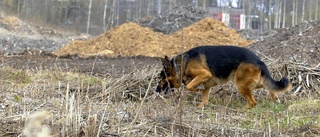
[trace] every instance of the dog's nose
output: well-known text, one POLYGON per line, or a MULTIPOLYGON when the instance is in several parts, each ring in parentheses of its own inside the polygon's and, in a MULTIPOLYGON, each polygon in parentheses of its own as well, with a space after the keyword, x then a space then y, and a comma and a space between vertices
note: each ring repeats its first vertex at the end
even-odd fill
POLYGON ((156 92, 160 93, 161 92, 161 88, 159 84, 156 88, 156 92))
POLYGON ((156 86, 156 92, 160 93, 163 92, 165 93, 163 94, 167 94, 169 90, 169 88, 168 83, 164 83, 161 87, 161 84, 158 84, 157 88, 156 86))

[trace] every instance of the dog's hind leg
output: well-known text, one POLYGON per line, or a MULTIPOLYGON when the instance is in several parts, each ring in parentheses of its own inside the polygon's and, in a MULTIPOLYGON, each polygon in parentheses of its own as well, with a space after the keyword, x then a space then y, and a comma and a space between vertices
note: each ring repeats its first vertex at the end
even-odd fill
POLYGON ((256 104, 256 102, 252 94, 253 89, 258 85, 261 78, 261 70, 256 66, 252 64, 248 64, 244 63, 245 64, 240 64, 237 69, 235 75, 235 83, 239 92, 240 93, 245 97, 247 101, 247 106, 246 104, 245 108, 251 108, 255 106, 256 104))
POLYGON ((239 87, 237 88, 240 93, 246 98, 247 102, 246 106, 245 107, 246 109, 254 107, 256 104, 256 102, 252 95, 252 89, 251 89, 247 87, 243 87, 239 86, 241 87, 237 86, 239 87))

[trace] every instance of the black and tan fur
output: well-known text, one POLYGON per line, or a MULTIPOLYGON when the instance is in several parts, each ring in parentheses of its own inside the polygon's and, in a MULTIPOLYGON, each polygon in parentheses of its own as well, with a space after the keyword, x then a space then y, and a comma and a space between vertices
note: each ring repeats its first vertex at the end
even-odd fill
POLYGON ((201 84, 203 84, 205 88, 202 92, 202 102, 198 105, 201 107, 208 103, 209 99, 210 88, 214 86, 223 84, 231 80, 235 82, 238 91, 246 98, 247 102, 246 108, 251 108, 255 106, 256 102, 252 95, 252 90, 259 88, 266 88, 270 92, 272 99, 276 99, 278 93, 282 93, 291 90, 291 84, 287 78, 283 78, 278 81, 276 81, 271 77, 267 67, 261 60, 259 57, 249 50, 245 48, 233 46, 199 46, 169 59, 167 56, 161 59, 164 68, 160 75, 162 79, 158 84, 156 91, 159 92, 163 91, 167 92, 170 87, 179 88, 183 82, 188 90, 196 92, 199 91, 195 88, 201 84))

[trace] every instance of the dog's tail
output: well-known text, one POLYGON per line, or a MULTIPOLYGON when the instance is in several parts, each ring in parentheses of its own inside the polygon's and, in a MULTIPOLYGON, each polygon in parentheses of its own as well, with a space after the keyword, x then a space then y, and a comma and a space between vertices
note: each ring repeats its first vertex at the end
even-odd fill
POLYGON ((261 75, 263 79, 263 83, 262 83, 264 87, 274 94, 283 93, 291 90, 292 89, 292 85, 288 78, 284 77, 282 78, 278 81, 274 80, 271 76, 268 70, 266 65, 262 62, 261 64, 260 62, 261 75))

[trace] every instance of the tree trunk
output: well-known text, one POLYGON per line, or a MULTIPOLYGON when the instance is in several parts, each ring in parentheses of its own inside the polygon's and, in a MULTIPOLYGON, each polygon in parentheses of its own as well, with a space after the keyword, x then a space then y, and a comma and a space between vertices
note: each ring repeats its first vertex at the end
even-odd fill
POLYGON ((286 24, 286 0, 284 0, 283 3, 283 17, 282 28, 285 28, 286 24))
POLYGON ((269 22, 268 20, 269 29, 271 30, 272 28, 272 18, 270 8, 271 10, 271 0, 269 0, 269 7, 268 14, 269 20, 268 18, 269 22))
POLYGON ((295 16, 295 25, 298 24, 298 10, 299 4, 298 0, 294 0, 296 1, 295 4, 296 2, 295 13, 296 13, 295 16))
POLYGON ((147 4, 146 9, 147 7, 146 12, 147 16, 151 15, 150 14, 150 6, 149 8, 150 4, 149 6, 149 0, 147 0, 147 2, 146 6, 147 4))
POLYGON ((312 7, 311 0, 308 1, 309 9, 309 21, 313 20, 312 19, 311 15, 312 17, 312 7))
POLYGON ((18 4, 17 7, 18 5, 17 12, 17 14, 19 18, 20 10, 20 6, 21 0, 18 0, 18 4))
POLYGON ((163 0, 157 0, 157 14, 160 15, 161 13, 161 1, 163 0))
POLYGON ((252 4, 252 0, 248 0, 248 8, 247 15, 249 15, 247 26, 248 29, 252 29, 252 25, 251 27, 252 23, 252 15, 251 10, 252 4))
POLYGON ((279 0, 276 0, 275 3, 275 17, 274 24, 274 28, 278 28, 278 21, 279 17, 278 19, 279 13, 279 0))
POLYGON ((304 22, 305 12, 305 0, 303 0, 302 13, 301 22, 303 23, 304 22))
POLYGON ((320 0, 316 0, 316 9, 315 16, 315 20, 318 20, 318 1, 320 0))
POLYGON ((23 5, 25 5, 26 13, 26 17, 28 18, 30 13, 29 6, 29 0, 25 0, 25 4, 23 5))
POLYGON ((104 10, 103 17, 103 26, 105 32, 107 30, 106 23, 107 7, 108 7, 108 0, 105 0, 104 10))
POLYGON ((115 16, 116 14, 115 10, 116 6, 116 0, 113 0, 112 3, 112 7, 111 12, 112 10, 111 15, 112 15, 111 20, 111 28, 114 27, 115 16))
POLYGON ((262 7, 260 10, 260 32, 261 32, 265 29, 264 26, 265 22, 264 24, 264 11, 262 7))
MULTIPOLYGON (((143 0, 139 0, 139 11, 138 18, 141 18, 142 17, 141 13, 142 15, 142 2, 141 1, 143 0)), ((119 1, 121 0, 117 0, 119 1)), ((119 8, 119 7, 118 6, 118 8, 119 8)))
POLYGON ((92 4, 92 0, 90 0, 89 5, 88 18, 87 24, 87 28, 86 33, 89 34, 90 24, 91 10, 92 4))
POLYGON ((279 5, 278 10, 279 10, 278 17, 278 22, 277 27, 280 28, 281 28, 281 19, 282 15, 281 17, 282 13, 282 1, 279 0, 279 4, 278 7, 279 5))
POLYGON ((293 4, 292 9, 292 26, 296 25, 295 24, 295 14, 297 14, 295 10, 295 4, 296 6, 295 1, 296 0, 293 0, 293 2, 292 6, 293 4))

